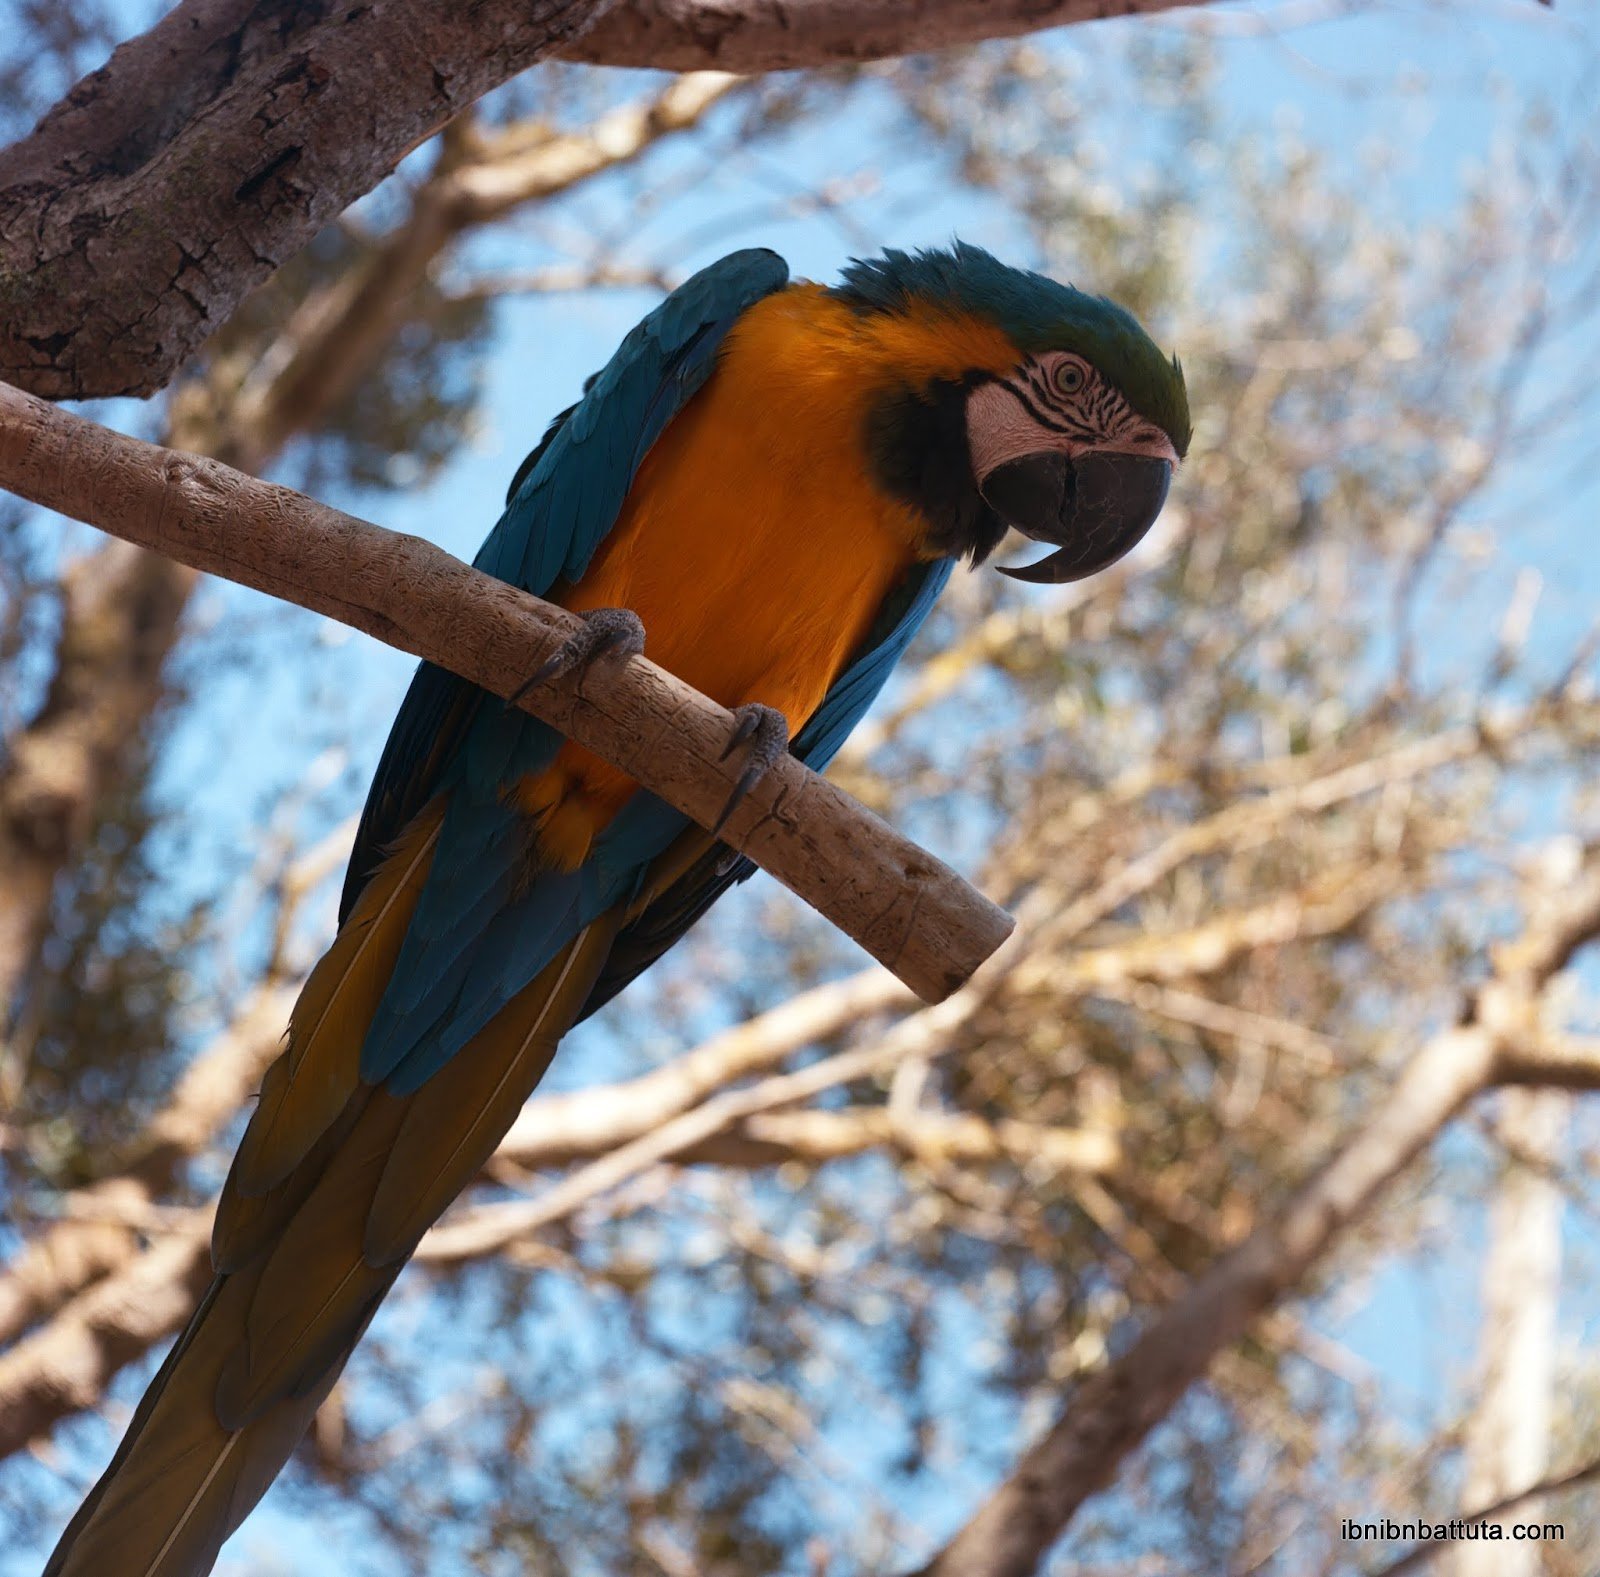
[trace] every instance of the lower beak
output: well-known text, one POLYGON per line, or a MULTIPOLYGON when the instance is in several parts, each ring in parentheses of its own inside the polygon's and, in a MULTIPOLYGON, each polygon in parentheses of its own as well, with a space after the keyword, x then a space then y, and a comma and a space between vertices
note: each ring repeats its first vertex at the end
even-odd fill
POLYGON ((1058 545, 1058 551, 1031 566, 999 567, 1004 574, 1023 581, 1048 584, 1077 581, 1106 569, 1130 551, 1150 529, 1165 502, 1174 466, 1167 460, 1151 456, 1090 451, 1074 461, 1061 451, 1039 451, 998 466, 980 485, 980 494, 1006 522, 1032 539, 1058 545))

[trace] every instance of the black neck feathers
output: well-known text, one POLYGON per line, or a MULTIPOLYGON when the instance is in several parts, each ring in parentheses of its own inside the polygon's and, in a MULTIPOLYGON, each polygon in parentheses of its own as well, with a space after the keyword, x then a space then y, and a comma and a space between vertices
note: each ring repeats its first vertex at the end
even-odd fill
POLYGON ((864 434, 872 477, 887 493, 916 510, 927 524, 923 543, 932 555, 968 557, 975 565, 990 555, 1006 532, 1006 526, 979 495, 971 469, 965 421, 965 400, 977 377, 960 380, 938 379, 920 387, 904 386, 880 399, 869 413, 864 434))

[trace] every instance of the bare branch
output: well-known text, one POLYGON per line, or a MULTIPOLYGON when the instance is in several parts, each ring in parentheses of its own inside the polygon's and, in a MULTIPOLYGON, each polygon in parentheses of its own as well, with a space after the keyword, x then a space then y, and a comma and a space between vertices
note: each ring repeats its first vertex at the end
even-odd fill
MULTIPOLYGON (((1144 1013, 1197 1027, 1242 1042, 1273 1048, 1295 1057, 1320 1072, 1334 1073, 1343 1063, 1336 1046, 1325 1037, 1291 1021, 1246 1010, 1171 986, 1133 985, 1125 994, 1128 1001, 1144 1013)), ((1115 995, 1115 987, 1101 986, 1100 992, 1115 995)))
POLYGON ((606 1088, 540 1096, 526 1106, 507 1134, 498 1153, 524 1167, 552 1166, 606 1152, 675 1117, 736 1080, 775 1065, 794 1052, 863 1022, 875 1014, 914 1005, 913 997, 889 973, 871 968, 848 978, 818 986, 716 1036, 665 1065, 635 1079, 606 1088))
MULTIPOLYGON (((1467 1516, 1450 1519, 1453 1524, 1465 1528, 1496 1520, 1526 1508, 1529 1504, 1600 1479, 1600 1458, 1568 1472, 1548 1478, 1523 1490, 1487 1505, 1467 1516)), ((1374 1572, 1371 1577, 1406 1577, 1425 1568, 1437 1556, 1451 1550, 1452 1541, 1436 1541, 1416 1546, 1400 1559, 1374 1572)))
POLYGON ((995 956, 992 966, 949 998, 901 1021, 876 1043, 840 1053, 794 1072, 772 1076, 751 1087, 725 1091, 663 1123, 655 1124, 530 1201, 513 1203, 480 1213, 477 1221, 446 1223, 434 1230, 427 1257, 446 1260, 480 1256, 539 1230, 661 1162, 682 1155, 754 1115, 799 1102, 858 1079, 874 1077, 911 1058, 932 1054, 986 999, 989 986, 1003 977, 1005 963, 1021 944, 1015 934, 995 956))
POLYGON ((664 1162, 762 1167, 794 1160, 812 1165, 882 1147, 896 1148, 935 1164, 946 1161, 985 1163, 1008 1159, 1088 1175, 1112 1172, 1120 1156, 1115 1139, 1105 1132, 1009 1122, 990 1124, 976 1117, 921 1113, 909 1121, 881 1106, 848 1111, 770 1112, 766 1108, 797 1098, 810 1089, 809 1069, 718 1097, 590 1163, 533 1198, 471 1209, 431 1229, 416 1254, 422 1263, 449 1264, 500 1252, 565 1218, 648 1169, 664 1162))
MULTIPOLYGON (((0 385, 0 482, 20 495, 190 564, 318 611, 439 664, 502 697, 517 692, 530 669, 576 627, 571 615, 473 569, 420 539, 395 534, 215 463, 138 442, 0 385)), ((941 1000, 963 983, 1011 930, 1010 918, 954 873, 789 756, 783 757, 729 819, 724 840, 754 859, 843 929, 927 1000, 941 1000)), ((569 678, 538 689, 525 706, 705 826, 716 823, 738 768, 722 759, 732 726, 725 711, 642 658, 611 675, 569 678)))
POLYGON ((1509 1085, 1546 1086, 1577 1090, 1600 1090, 1600 1040, 1560 1033, 1548 1033, 1520 1040, 1502 1051, 1499 1082, 1509 1085))
POLYGON ((1600 933, 1600 858, 1591 851, 1581 871, 1561 889, 1536 894, 1523 936, 1496 953, 1496 975, 1473 996, 1460 1025, 1436 1035, 1412 1060, 1376 1110, 1273 1218, 1220 1258, 1154 1319, 1126 1352, 1074 1389, 1055 1425, 1022 1456, 1016 1469, 918 1577, 1028 1577, 1088 1497, 1112 1481, 1120 1465, 1220 1354, 1279 1301, 1464 1105, 1516 1064, 1510 1050, 1538 1021, 1542 991, 1580 946, 1600 933))

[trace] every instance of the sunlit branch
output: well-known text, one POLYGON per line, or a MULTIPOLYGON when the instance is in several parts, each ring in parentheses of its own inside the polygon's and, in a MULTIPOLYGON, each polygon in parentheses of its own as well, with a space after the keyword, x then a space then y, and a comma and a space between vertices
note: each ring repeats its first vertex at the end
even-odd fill
MULTIPOLYGON (((216 463, 143 444, 0 385, 0 483, 28 498, 171 556, 334 618, 445 667, 497 695, 510 696, 576 626, 571 615, 473 569, 420 539, 397 535, 216 463)), ((951 870, 883 824, 792 756, 784 756, 730 817, 722 836, 819 909, 928 1000, 939 1000, 960 986, 1011 930, 1009 918, 951 870)), ((603 676, 569 676, 537 689, 521 704, 707 827, 718 821, 740 764, 724 759, 732 726, 725 711, 642 658, 603 676)))

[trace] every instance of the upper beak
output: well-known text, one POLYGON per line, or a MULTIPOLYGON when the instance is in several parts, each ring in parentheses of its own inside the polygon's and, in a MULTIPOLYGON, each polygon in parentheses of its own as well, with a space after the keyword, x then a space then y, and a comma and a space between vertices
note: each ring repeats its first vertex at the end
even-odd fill
POLYGON ((1085 578, 1107 568, 1132 549, 1150 529, 1165 502, 1174 467, 1170 461, 1156 456, 1091 451, 1074 460, 1058 449, 1025 455, 998 466, 980 485, 981 495, 1006 522, 1033 539, 1059 545, 1059 550, 1033 565, 999 569, 1013 578, 1036 583, 1065 583, 1085 578))

